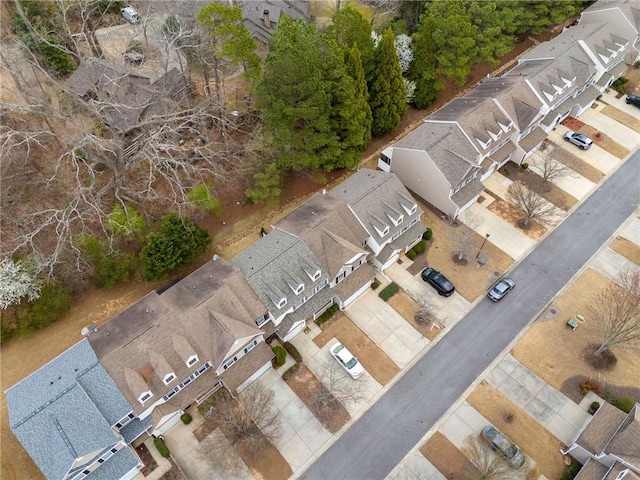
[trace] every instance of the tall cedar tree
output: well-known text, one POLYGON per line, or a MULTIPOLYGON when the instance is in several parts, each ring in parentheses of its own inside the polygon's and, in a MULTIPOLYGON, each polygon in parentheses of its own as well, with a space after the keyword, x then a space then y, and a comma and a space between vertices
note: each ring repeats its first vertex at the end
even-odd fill
POLYGON ((499 64, 498 59, 513 49, 517 40, 514 36, 507 33, 507 26, 513 23, 514 15, 512 11, 504 9, 500 9, 497 1, 474 1, 466 4, 472 22, 477 28, 478 36, 476 39, 478 50, 478 58, 474 62, 487 62, 494 66, 499 64))
POLYGON ((279 23, 277 28, 269 43, 269 53, 265 60, 262 77, 257 90, 260 108, 264 115, 264 125, 273 138, 274 145, 278 152, 278 170, 283 173, 291 169, 297 171, 307 168, 315 168, 320 166, 321 153, 328 150, 336 151, 340 138, 332 131, 330 122, 331 96, 324 74, 323 58, 320 54, 320 43, 315 26, 284 17, 279 23))
POLYGON ((472 23, 464 2, 460 0, 440 0, 429 5, 429 13, 434 19, 433 39, 437 58, 437 72, 439 76, 451 78, 459 85, 463 85, 471 70, 472 65, 477 61, 478 51, 476 40, 478 36, 478 29, 472 23))
POLYGON ((413 103, 416 108, 424 109, 434 102, 437 96, 438 88, 436 69, 436 61, 432 36, 434 25, 434 21, 433 17, 427 15, 423 15, 417 28, 417 30, 412 37, 413 41, 414 56, 409 73, 411 79, 416 86, 413 98, 413 103))
POLYGON ((348 6, 337 11, 334 15, 332 24, 327 29, 327 34, 335 38, 339 45, 346 49, 350 49, 355 44, 357 43, 366 77, 369 78, 373 68, 374 46, 370 23, 363 16, 360 12, 349 6, 348 6))
POLYGON ((371 138, 371 130, 373 121, 371 109, 368 101, 369 95, 364 71, 359 49, 357 45, 353 45, 353 47, 348 51, 346 56, 347 68, 348 73, 354 81, 356 110, 357 114, 353 121, 363 128, 362 142, 359 147, 360 154, 365 150, 371 138))
POLYGON ((374 73, 369 86, 370 104, 373 116, 372 135, 378 136, 397 128, 406 109, 406 100, 401 68, 396 52, 393 30, 388 29, 382 36, 375 51, 374 60, 374 73))

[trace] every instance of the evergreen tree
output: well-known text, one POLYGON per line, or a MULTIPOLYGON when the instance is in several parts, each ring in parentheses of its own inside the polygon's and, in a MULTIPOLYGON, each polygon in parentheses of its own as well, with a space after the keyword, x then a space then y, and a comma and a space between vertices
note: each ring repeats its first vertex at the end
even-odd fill
POLYGON ((397 14, 400 19, 404 20, 407 35, 412 36, 417 31, 421 16, 425 11, 427 4, 427 0, 399 0, 398 5, 397 14))
POLYGON ((365 74, 362 63, 358 46, 354 45, 347 54, 346 60, 348 73, 353 79, 355 83, 355 97, 358 104, 357 110, 359 114, 357 121, 363 126, 365 130, 363 138, 363 152, 371 139, 371 131, 373 119, 371 109, 369 103, 369 94, 367 86, 365 74))
POLYGON ((374 51, 374 46, 371 34, 372 31, 369 22, 364 18, 360 12, 349 6, 348 6, 337 11, 333 17, 333 23, 327 29, 327 34, 335 39, 341 47, 347 50, 357 43, 365 72, 369 72, 372 67, 374 51))
POLYGON ((434 102, 437 96, 438 87, 436 72, 436 61, 432 36, 434 25, 434 18, 424 14, 413 37, 414 58, 410 68, 410 79, 414 82, 416 86, 412 102, 415 107, 420 109, 424 109, 434 102))
POLYGON ((472 65, 477 61, 478 51, 476 40, 478 36, 478 28, 472 24, 470 16, 466 10, 464 2, 460 0, 441 0, 436 2, 432 2, 429 7, 429 14, 434 18, 433 38, 437 62, 436 69, 438 76, 448 77, 452 79, 459 85, 463 85, 471 70, 472 65))
POLYGON ((376 137, 397 128, 406 109, 405 92, 401 69, 396 52, 393 31, 389 28, 381 38, 375 51, 374 60, 374 72, 369 86, 370 102, 373 117, 372 134, 376 137))
POLYGON ((498 59, 513 49, 515 45, 516 41, 515 37, 507 32, 507 27, 513 23, 513 11, 498 8, 498 1, 473 1, 466 5, 472 22, 477 28, 478 37, 476 39, 478 50, 478 58, 475 62, 486 62, 495 66, 499 63, 498 59))
POLYGON ((265 60, 263 75, 257 90, 259 103, 264 116, 265 127, 273 139, 274 146, 278 152, 278 170, 283 173, 291 169, 298 171, 305 168, 315 168, 320 166, 320 152, 327 149, 335 150, 339 142, 339 138, 332 130, 330 119, 332 97, 325 76, 325 67, 321 58, 319 37, 314 26, 284 17, 279 23, 277 28, 269 43, 270 51, 265 60))

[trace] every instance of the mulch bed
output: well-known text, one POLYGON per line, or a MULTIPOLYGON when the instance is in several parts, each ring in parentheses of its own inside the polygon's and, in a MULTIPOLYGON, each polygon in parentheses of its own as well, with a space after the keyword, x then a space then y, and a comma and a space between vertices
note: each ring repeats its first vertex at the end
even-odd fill
POLYGON ((347 410, 338 402, 333 402, 329 405, 320 409, 316 407, 314 400, 320 391, 326 392, 326 388, 313 374, 306 366, 302 364, 295 374, 285 381, 288 385, 317 419, 329 432, 333 434, 339 431, 349 420, 350 416, 347 410))
POLYGON ((640 388, 636 387, 614 385, 600 380, 595 381, 592 377, 582 375, 578 375, 569 378, 564 382, 561 388, 561 392, 570 399, 576 403, 579 403, 583 398, 580 386, 581 382, 589 381, 593 383, 597 383, 601 388, 600 396, 607 399, 607 397, 614 398, 619 398, 623 396, 630 396, 640 403, 640 388))
POLYGON ((142 461, 144 465, 143 469, 141 470, 144 475, 148 475, 159 466, 144 443, 135 448, 137 454, 142 461))
POLYGON ((534 220, 531 220, 531 226, 527 229, 523 229, 518 225, 518 221, 524 216, 517 209, 507 202, 501 199, 496 197, 494 201, 488 206, 488 210, 500 217, 514 227, 517 228, 530 238, 534 240, 538 240, 546 233, 547 229, 534 220))

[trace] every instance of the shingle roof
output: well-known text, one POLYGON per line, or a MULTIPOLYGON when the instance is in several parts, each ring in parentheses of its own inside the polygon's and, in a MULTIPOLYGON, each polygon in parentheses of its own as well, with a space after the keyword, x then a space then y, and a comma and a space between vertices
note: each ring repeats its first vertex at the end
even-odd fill
POLYGON ((610 468, 606 466, 590 458, 589 458, 580 470, 578 474, 574 478, 574 480, 602 480, 610 468))
POLYGON ((616 433, 604 450, 608 453, 614 454, 619 458, 623 460, 627 463, 634 466, 640 473, 640 420, 634 419, 633 414, 628 414, 621 428, 616 433))
POLYGON ((325 269, 331 278, 335 277, 346 262, 358 254, 368 252, 360 246, 368 236, 367 232, 357 220, 344 201, 329 194, 320 194, 314 196, 298 207, 274 224, 274 227, 298 236, 304 240, 325 269))
POLYGON ((600 454, 611 439, 626 417, 626 414, 617 408, 605 402, 600 407, 596 412, 587 426, 577 439, 576 443, 593 454, 600 454))
POLYGON ((136 455, 132 452, 131 448, 123 448, 117 452, 99 467, 90 474, 86 478, 90 480, 111 480, 121 478, 127 473, 135 468, 139 465, 139 461, 136 455))
POLYGON ((308 246, 300 238, 278 229, 271 232, 237 255, 230 261, 243 271, 249 283, 262 301, 266 304, 271 312, 277 317, 290 309, 292 305, 299 301, 313 289, 327 280, 327 273, 308 246), (287 272, 300 280, 305 288, 298 294, 294 293, 283 272, 287 272), (276 305, 281 298, 287 298, 287 303, 280 308, 276 305), (312 280, 312 276, 318 269, 322 273, 316 281, 312 280))

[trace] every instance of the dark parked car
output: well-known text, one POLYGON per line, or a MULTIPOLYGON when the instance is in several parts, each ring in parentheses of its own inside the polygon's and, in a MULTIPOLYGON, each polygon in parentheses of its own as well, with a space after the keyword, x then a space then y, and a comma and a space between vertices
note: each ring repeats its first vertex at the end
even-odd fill
POLYGON ((428 283, 441 295, 447 297, 454 293, 455 289, 454 285, 444 276, 439 272, 432 268, 427 268, 421 272, 421 276, 424 281, 428 283))
POLYGON ((503 278, 495 284, 492 288, 488 293, 488 297, 495 302, 500 300, 510 291, 515 287, 515 283, 512 279, 508 278, 503 278))
POLYGON ((590 148, 593 142, 590 138, 582 134, 568 130, 564 135, 564 139, 569 142, 577 146, 581 149, 585 150, 590 148))
POLYGON ((640 96, 634 95, 627 95, 626 99, 626 103, 629 104, 635 105, 636 107, 640 107, 640 96))
POLYGON ((525 462, 524 456, 518 449, 515 444, 511 443, 504 435, 492 426, 490 425, 484 427, 481 433, 482 437, 494 451, 498 452, 511 466, 518 468, 523 466, 525 462))

